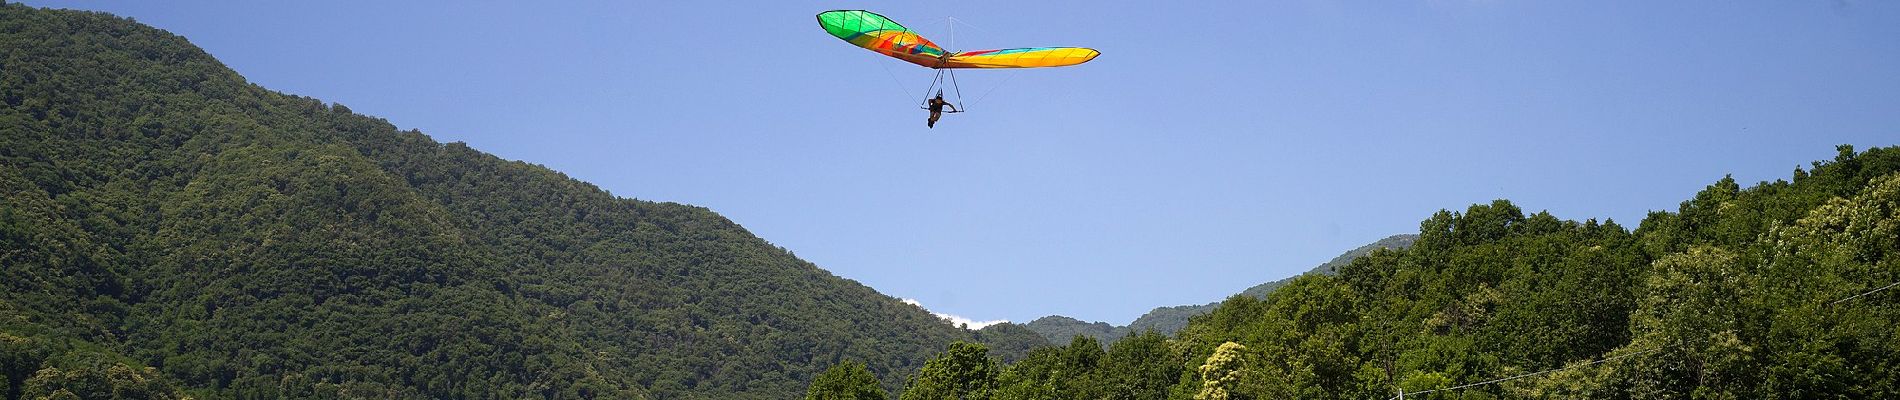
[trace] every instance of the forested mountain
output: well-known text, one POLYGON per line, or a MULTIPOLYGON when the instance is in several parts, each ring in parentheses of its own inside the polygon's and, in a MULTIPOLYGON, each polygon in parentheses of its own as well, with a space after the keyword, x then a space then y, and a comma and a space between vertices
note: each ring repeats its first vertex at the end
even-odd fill
MULTIPOLYGON (((1067 345, 1076 335, 1087 336, 1104 343, 1109 343, 1133 333, 1152 330, 1165 335, 1172 335, 1187 325, 1192 317, 1212 311, 1220 302, 1206 304, 1158 307, 1139 317, 1126 326, 1117 326, 1102 322, 1087 322, 1064 316, 1046 316, 1023 325, 1040 334, 1054 344, 1067 345)), ((1316 274, 1335 275, 1338 268, 1375 250, 1387 248, 1402 249, 1410 246, 1418 236, 1414 234, 1402 234, 1386 237, 1374 242, 1348 251, 1299 275, 1257 285, 1244 290, 1240 295, 1263 299, 1273 290, 1290 282, 1300 276, 1316 274)))
POLYGON ((564 398, 795 398, 824 368, 844 360, 858 361, 894 389, 932 353, 957 340, 990 342, 1010 359, 1044 343, 1040 337, 1010 324, 977 333, 958 329, 925 311, 819 269, 703 207, 621 198, 543 167, 503 159, 309 98, 278 93, 251 84, 181 37, 106 14, 0 5, 0 312, 0 391, 7 398, 564 398))
POLYGON ((1129 327, 1112 325, 1104 322, 1090 322, 1059 315, 1052 315, 1039 318, 1022 325, 1039 334, 1054 344, 1066 346, 1076 337, 1087 337, 1103 343, 1109 343, 1130 333, 1129 327))
POLYGON ((910 379, 914 388, 929 393, 957 387, 969 398, 1014 399, 1382 399, 1404 392, 1407 399, 1577 398, 1646 399, 1863 399, 1900 397, 1900 210, 1900 147, 1877 148, 1860 153, 1841 145, 1835 158, 1795 170, 1792 178, 1743 187, 1725 176, 1670 212, 1652 212, 1633 232, 1609 220, 1563 220, 1544 212, 1529 214, 1505 199, 1471 206, 1461 212, 1441 211, 1423 221, 1410 248, 1377 250, 1338 268, 1338 275, 1304 274, 1261 298, 1236 294, 1170 338, 1147 335, 1114 343, 1105 358, 1092 338, 1082 337, 1067 346, 1038 349, 1014 364, 964 362, 955 345, 910 379), (950 369, 951 365, 975 365, 993 373, 973 375, 950 369), (1118 360, 1116 347, 1136 339, 1147 345, 1126 347, 1118 360))

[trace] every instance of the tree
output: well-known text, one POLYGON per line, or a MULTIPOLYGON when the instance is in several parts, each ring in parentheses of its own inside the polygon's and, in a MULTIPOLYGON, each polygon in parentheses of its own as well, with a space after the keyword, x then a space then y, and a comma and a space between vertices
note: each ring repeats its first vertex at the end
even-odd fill
POLYGON ((988 356, 988 348, 981 344, 958 341, 951 344, 947 351, 928 361, 911 379, 905 390, 900 396, 900 400, 940 400, 955 399, 959 400, 990 399, 996 390, 998 373, 996 361, 988 356))
POLYGON ((1243 380, 1247 379, 1248 371, 1244 354, 1246 347, 1234 342, 1225 342, 1217 349, 1198 370, 1202 378, 1202 390, 1195 396, 1195 400, 1227 400, 1245 398, 1236 396, 1233 391, 1243 380))
POLYGON ((38 371, 21 385, 19 398, 42 399, 116 398, 164 400, 189 398, 168 385, 153 368, 137 368, 112 360, 106 355, 94 354, 78 354, 76 359, 61 361, 62 366, 50 366, 38 371))
POLYGON ((1100 380, 1108 398, 1118 400, 1140 400, 1166 398, 1169 388, 1180 380, 1186 372, 1183 360, 1174 357, 1174 351, 1166 337, 1152 330, 1121 339, 1111 344, 1107 352, 1100 380))
POLYGON ((1064 347, 1045 347, 1034 350, 1026 357, 1005 368, 998 378, 997 399, 1049 400, 1054 399, 1099 399, 1103 397, 1103 391, 1098 381, 1102 373, 1101 368, 1105 354, 1099 343, 1091 337, 1078 334, 1064 347))
POLYGON ((881 388, 878 380, 862 362, 846 360, 831 367, 815 378, 807 392, 804 400, 885 400, 889 398, 888 394, 881 388))

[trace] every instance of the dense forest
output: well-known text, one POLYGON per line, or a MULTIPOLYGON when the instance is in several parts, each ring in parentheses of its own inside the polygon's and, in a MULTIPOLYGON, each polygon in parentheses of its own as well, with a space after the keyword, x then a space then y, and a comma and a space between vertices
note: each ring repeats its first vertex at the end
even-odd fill
POLYGON ((883 378, 881 389, 895 390, 935 352, 956 341, 985 342, 1008 360, 1047 343, 1035 333, 1007 323, 976 332, 955 328, 931 313, 815 267, 703 207, 620 198, 540 166, 506 160, 314 99, 278 93, 251 84, 183 38, 107 14, 30 8, 0 4, 0 259, 0 392, 6 399, 75 398, 796 398, 824 369, 845 359, 883 378))
MULTIPOLYGON (((1572 398, 1719 399, 1895 398, 1900 390, 1900 290, 1885 290, 1900 282, 1900 147, 1877 148, 1862 152, 1841 145, 1835 158, 1795 170, 1791 178, 1744 187, 1725 176, 1670 212, 1653 212, 1632 231, 1610 220, 1564 220, 1543 212, 1529 214, 1505 199, 1436 214, 1423 221, 1410 248, 1377 250, 1338 268, 1338 275, 1303 274, 1261 298, 1236 294, 1170 338, 1151 333, 1115 341, 1104 356, 1094 339, 1082 335, 1066 346, 1039 349, 1013 364, 975 356, 967 344, 953 344, 911 377, 900 398, 1069 399, 1156 399, 1391 398, 1403 391, 1408 399, 1572 398)), ((831 389, 813 385, 812 394, 831 389)))
MULTIPOLYGON (((1108 343, 1136 332, 1154 331, 1166 335, 1171 335, 1185 327, 1192 317, 1207 313, 1219 306, 1220 302, 1206 304, 1157 307, 1139 317, 1126 326, 1117 326, 1102 322, 1087 322, 1064 316, 1056 315, 1043 317, 1021 325, 1042 335, 1054 345, 1067 345, 1075 336, 1086 336, 1104 343, 1108 343)), ((1239 295, 1263 299, 1274 290, 1293 281, 1300 276, 1313 274, 1336 275, 1339 268, 1378 249, 1401 249, 1409 247, 1418 237, 1413 234, 1401 234, 1387 237, 1348 251, 1299 275, 1256 285, 1242 291, 1239 295)))

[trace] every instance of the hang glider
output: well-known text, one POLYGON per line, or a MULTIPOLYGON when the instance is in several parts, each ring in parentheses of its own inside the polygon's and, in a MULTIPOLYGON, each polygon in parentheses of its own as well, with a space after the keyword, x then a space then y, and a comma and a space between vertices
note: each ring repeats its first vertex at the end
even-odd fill
POLYGON ((991 68, 1029 68, 1070 66, 1090 61, 1101 53, 1093 49, 1076 47, 1041 47, 951 52, 882 15, 862 10, 834 10, 818 14, 817 18, 822 28, 832 35, 859 47, 921 66, 936 69, 991 68))

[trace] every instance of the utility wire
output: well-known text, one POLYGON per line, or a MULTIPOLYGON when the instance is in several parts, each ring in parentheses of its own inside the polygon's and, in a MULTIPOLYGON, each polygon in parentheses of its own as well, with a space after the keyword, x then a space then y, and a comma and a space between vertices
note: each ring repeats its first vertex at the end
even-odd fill
POLYGON ((1900 285, 1900 281, 1877 289, 1858 294, 1829 303, 1829 305, 1832 305, 1877 292, 1900 285))
POLYGON ((1447 388, 1426 390, 1414 392, 1409 392, 1387 399, 1389 400, 1401 398, 1407 396, 1419 395, 1442 391, 1447 391, 1491 384, 1550 373, 1567 369, 1598 364, 1606 362, 1664 350, 1674 346, 1673 345, 1660 346, 1646 350, 1597 360, 1586 363, 1512 376, 1447 388))

